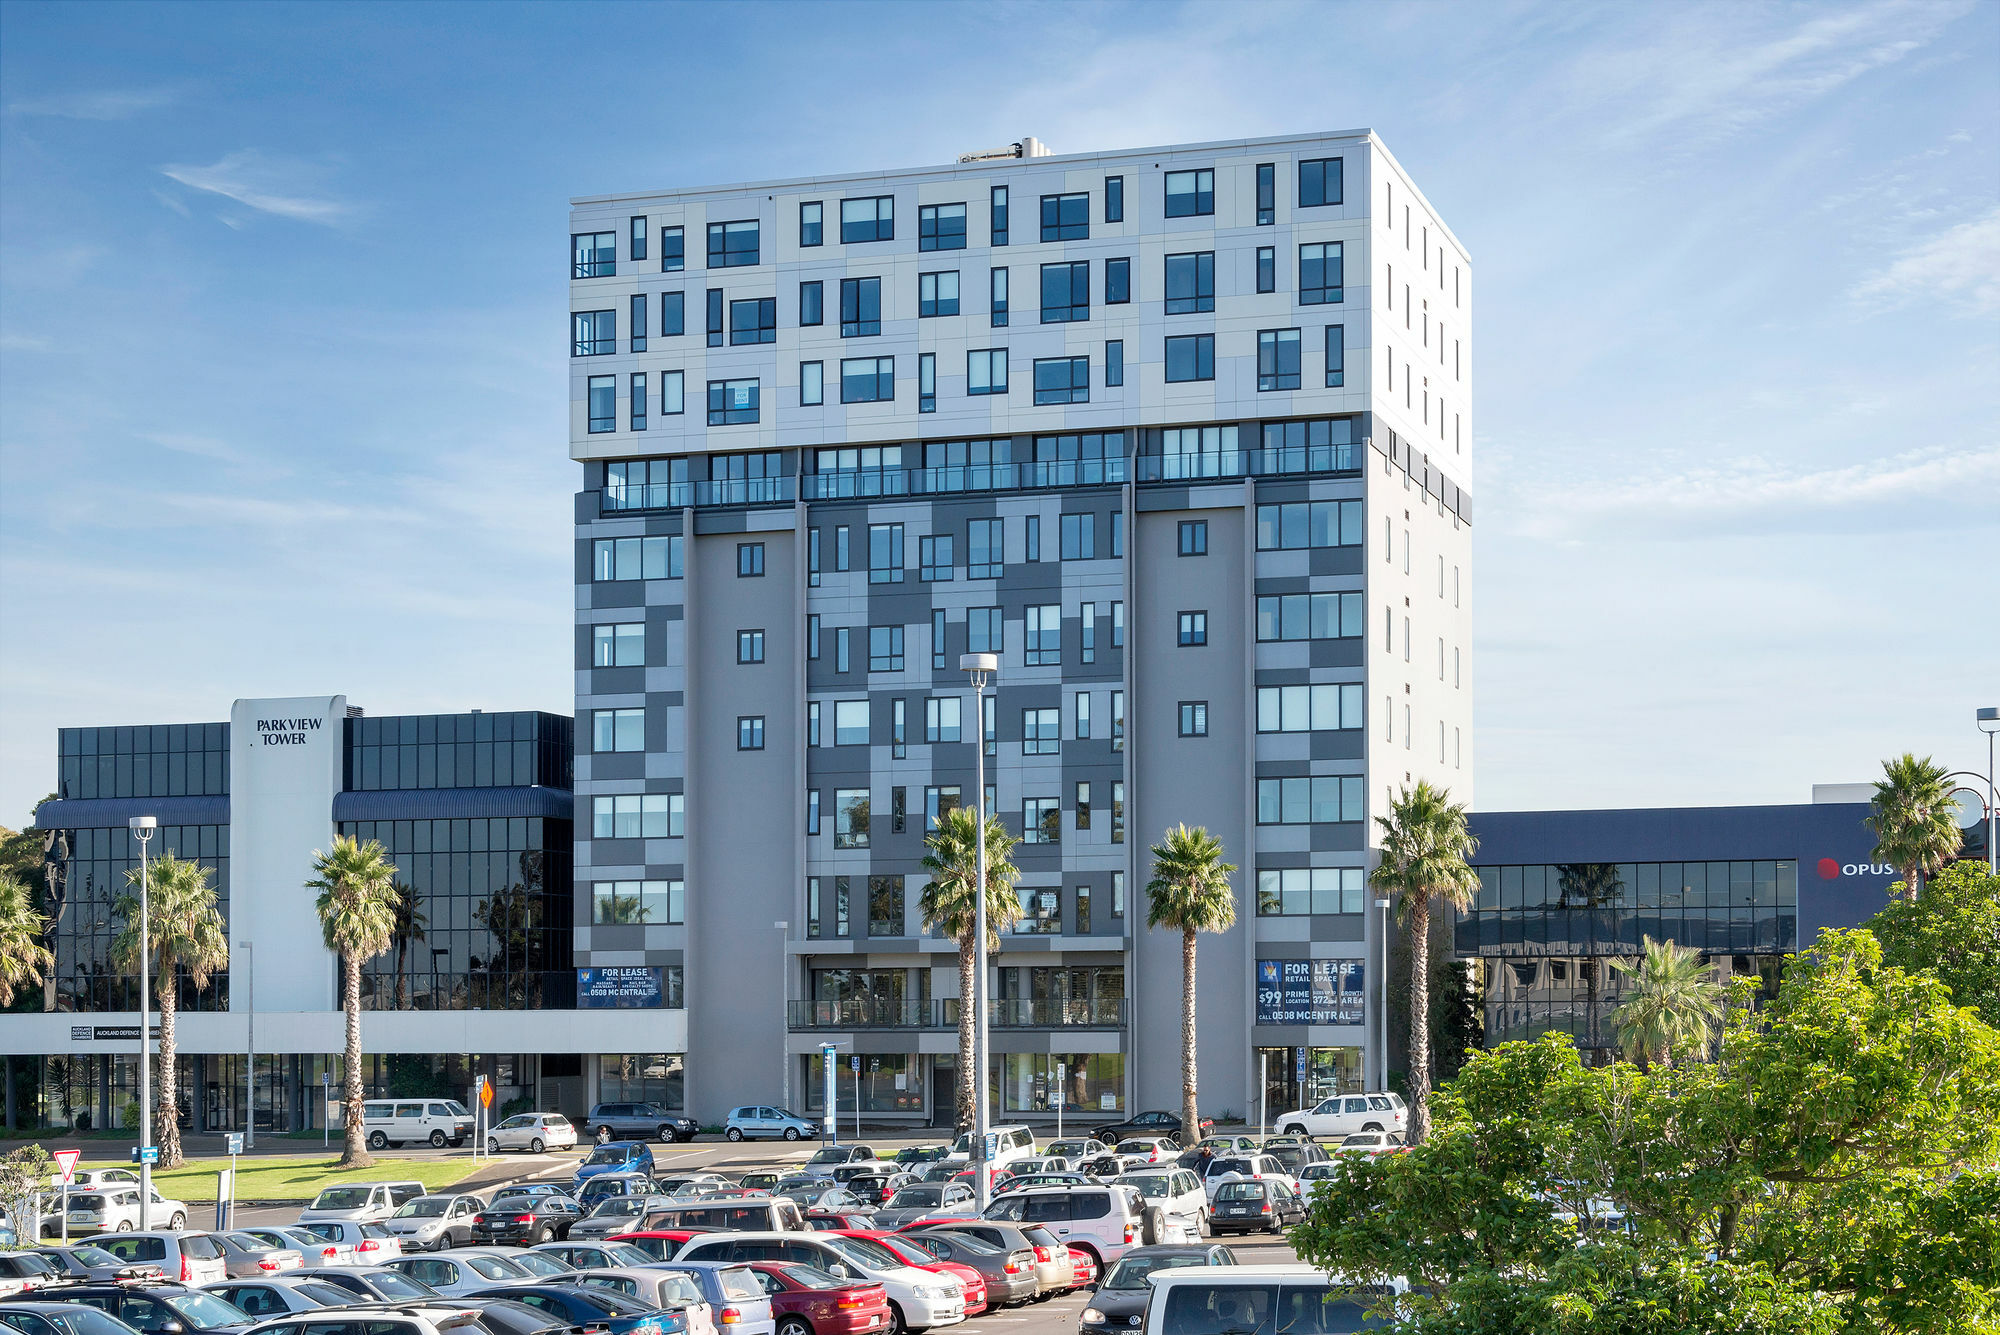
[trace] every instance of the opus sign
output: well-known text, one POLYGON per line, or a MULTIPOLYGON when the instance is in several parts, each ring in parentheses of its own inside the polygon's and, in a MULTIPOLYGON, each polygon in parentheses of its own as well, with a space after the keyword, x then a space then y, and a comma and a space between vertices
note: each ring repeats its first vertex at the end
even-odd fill
POLYGON ((1354 959, 1260 959, 1257 963, 1256 1023, 1283 1025, 1358 1025, 1363 1023, 1365 1010, 1365 962, 1354 959))
POLYGON ((1818 874, 1822 880, 1833 880, 1845 876, 1900 876, 1900 870, 1892 865, 1883 863, 1844 863, 1834 858, 1826 857, 1818 860, 1817 865, 1818 874))

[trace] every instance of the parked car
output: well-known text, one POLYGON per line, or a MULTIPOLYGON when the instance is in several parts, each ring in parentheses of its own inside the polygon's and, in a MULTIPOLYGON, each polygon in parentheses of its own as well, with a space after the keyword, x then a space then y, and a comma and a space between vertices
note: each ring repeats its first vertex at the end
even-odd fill
POLYGON ((1108 1181, 1130 1172, 1153 1166, 1149 1156, 1127 1155, 1113 1151, 1108 1151, 1082 1163, 1081 1170, 1086 1176, 1101 1181, 1108 1181))
POLYGON ((461 1296, 451 1300, 453 1307, 476 1312, 478 1324, 484 1335, 566 1335, 570 1328, 567 1323, 551 1314, 509 1299, 497 1298, 470 1298, 461 1296))
POLYGON ((834 1167, 876 1161, 878 1157, 871 1146, 858 1145, 827 1145, 814 1152, 799 1171, 802 1175, 832 1178, 834 1167))
POLYGON ((487 1244, 504 1243, 532 1246, 566 1238, 570 1227, 583 1213, 581 1205, 572 1198, 564 1196, 541 1196, 488 1207, 473 1216, 472 1235, 474 1242, 487 1244))
POLYGON ((352 1314, 354 1319, 341 1319, 345 1314, 310 1313, 290 1314, 266 1320, 253 1328, 253 1335, 337 1335, 441 1335, 488 1335, 482 1313, 459 1302, 434 1298, 427 1302, 404 1303, 387 1310, 375 1310, 352 1314))
MULTIPOLYGON (((1276 1160, 1285 1171, 1296 1179, 1304 1168, 1327 1160, 1328 1152, 1315 1142, 1308 1141, 1303 1143, 1283 1143, 1267 1148, 1264 1152, 1276 1160)), ((1386 1133, 1355 1133, 1368 1136, 1380 1136, 1386 1133)))
POLYGON ((653 1195, 656 1191, 655 1182, 649 1173, 632 1171, 598 1173, 583 1179, 575 1197, 587 1211, 594 1208, 600 1200, 619 1197, 640 1197, 653 1195))
POLYGON ((963 1321, 963 1287, 955 1280, 911 1267, 889 1250, 862 1238, 829 1234, 760 1233, 695 1238, 675 1257, 675 1262, 745 1263, 753 1261, 797 1262, 816 1266, 837 1277, 874 1280, 883 1284, 896 1319, 897 1331, 916 1331, 963 1321))
POLYGON ((725 1135, 728 1140, 735 1141, 763 1137, 776 1137, 792 1141, 818 1134, 819 1124, 798 1116, 785 1109, 764 1105, 746 1105, 732 1109, 725 1122, 725 1135))
POLYGON ((578 1142, 576 1127, 561 1113, 524 1113, 509 1118, 490 1128, 487 1134, 487 1151, 496 1154, 503 1150, 516 1150, 539 1154, 549 1149, 573 1148, 578 1142))
MULTIPOLYGON (((1038 1157, 1032 1131, 1024 1125, 989 1127, 989 1134, 995 1138, 995 1152, 988 1162, 991 1167, 1009 1167, 1021 1160, 1038 1157)), ((968 1131, 960 1135, 954 1142, 947 1158, 964 1164, 971 1161, 973 1145, 972 1133, 968 1131)))
POLYGON ((663 1143, 692 1141, 701 1128, 693 1117, 669 1112, 654 1102, 634 1103, 607 1103, 594 1105, 586 1122, 594 1134, 601 1133, 617 1140, 656 1140, 663 1143))
POLYGON ((423 1184, 415 1181, 357 1183, 326 1187, 297 1217, 301 1225, 326 1221, 364 1222, 385 1220, 393 1216, 406 1203, 427 1194, 423 1184))
POLYGON ((45 1259, 61 1278, 106 1281, 117 1279, 162 1278, 164 1273, 157 1264, 147 1262, 131 1263, 101 1248, 85 1243, 44 1247, 34 1254, 45 1259))
POLYGON ((325 1269, 316 1276, 324 1282, 352 1292, 364 1303, 421 1301, 439 1296, 425 1284, 382 1265, 369 1264, 325 1269))
POLYGON ((772 1304, 777 1335, 868 1335, 891 1328, 894 1319, 884 1286, 870 1281, 839 1278, 811 1265, 761 1261, 748 1267, 772 1304))
POLYGON ((1210 1209, 1208 1198, 1200 1180, 1191 1170, 1174 1165, 1157 1165, 1118 1176, 1113 1182, 1136 1190, 1146 1206, 1157 1208, 1163 1215, 1164 1231, 1172 1236, 1141 1237, 1142 1245, 1153 1246, 1175 1243, 1193 1244, 1206 1235, 1210 1209))
POLYGON ((464 1105, 454 1100, 420 1099, 370 1100, 364 1102, 362 1122, 367 1145, 372 1151, 408 1143, 427 1143, 435 1147, 460 1146, 474 1133, 476 1119, 464 1105))
POLYGON ((738 1178, 738 1186, 748 1190, 768 1190, 775 1186, 782 1176, 775 1172, 759 1170, 743 1174, 738 1178))
POLYGON ((324 1220, 301 1225, 305 1231, 337 1244, 344 1244, 351 1249, 351 1266, 376 1266, 385 1261, 402 1255, 402 1242, 381 1223, 338 1220, 324 1220))
POLYGON ((221 1231, 205 1235, 220 1247, 228 1278, 255 1278, 301 1269, 303 1257, 299 1249, 291 1246, 280 1247, 242 1231, 221 1231))
POLYGON ((950 1219, 904 1226, 903 1231, 927 1236, 940 1232, 949 1232, 981 1240, 1011 1256, 1026 1250, 1032 1257, 1037 1287, 1036 1300, 1043 1300, 1074 1288, 1074 1269, 1067 1247, 1050 1231, 1039 1225, 973 1218, 969 1219, 950 1219))
POLYGON ((774 1335, 776 1322, 772 1303, 754 1274, 745 1267, 727 1263, 676 1261, 671 1268, 687 1275, 696 1283, 715 1314, 718 1327, 726 1325, 736 1335, 774 1335))
POLYGON ((388 1268, 427 1285, 438 1293, 450 1296, 465 1296, 497 1284, 538 1282, 540 1277, 505 1257, 485 1252, 469 1252, 464 1254, 445 1253, 432 1255, 402 1257, 387 1263, 388 1268))
POLYGON ((324 1267, 352 1265, 356 1263, 352 1244, 327 1238, 299 1227, 250 1227, 241 1230, 275 1247, 289 1246, 301 1254, 301 1269, 312 1270, 324 1267))
POLYGON ((61 1280, 57 1265, 32 1252, 0 1252, 0 1297, 15 1296, 61 1280))
POLYGON ((1075 1283, 1078 1288, 1087 1290, 1095 1287, 1102 1269, 1092 1253, 1071 1246, 1070 1250, 1075 1283))
POLYGON ((1140 1324, 1150 1335, 1193 1335, 1198 1332, 1249 1328, 1290 1332, 1361 1331, 1382 1325, 1367 1314, 1387 1291, 1407 1292, 1404 1279, 1357 1288, 1312 1266, 1291 1265, 1188 1266, 1148 1275, 1150 1290, 1140 1324))
POLYGON ((1150 1164, 1173 1163, 1181 1152, 1175 1142, 1158 1136, 1142 1135, 1126 1137, 1117 1142, 1116 1150, 1122 1156, 1139 1158, 1150 1164))
POLYGON ((1235 1255, 1220 1243, 1135 1247, 1108 1268, 1079 1318, 1079 1335, 1091 1335, 1100 1331, 1135 1328, 1140 1325, 1150 1290, 1149 1278, 1154 1274, 1187 1267, 1236 1265, 1235 1255))
POLYGON ((704 1296, 697 1280, 687 1272, 650 1266, 594 1269, 578 1272, 571 1282, 587 1287, 607 1290, 663 1309, 680 1311, 688 1319, 688 1335, 716 1335, 718 1328, 713 1309, 704 1296))
POLYGON ((147 1263, 157 1265, 168 1279, 191 1285, 221 1280, 230 1277, 221 1247, 210 1234, 155 1230, 146 1232, 131 1231, 103 1234, 83 1239, 85 1243, 99 1247, 128 1265, 147 1263))
POLYGON ((234 1279, 202 1285, 203 1290, 229 1302, 253 1318, 263 1318, 297 1312, 319 1311, 328 1307, 348 1305, 359 1300, 356 1294, 311 1276, 283 1275, 249 1279, 234 1279))
POLYGON ((38 1295, 29 1294, 6 1301, 0 1308, 0 1328, 8 1335, 133 1335, 133 1328, 105 1312, 94 1307, 73 1302, 41 1300, 38 1295))
POLYGON ((407 1202, 382 1223, 383 1228, 398 1238, 405 1253, 438 1250, 468 1243, 472 1235, 472 1219, 485 1206, 478 1196, 467 1194, 439 1194, 422 1196, 407 1202))
MULTIPOLYGON (((145 1335, 237 1335, 251 1324, 250 1318, 235 1306, 200 1289, 173 1282, 122 1281, 110 1284, 85 1283, 63 1289, 61 1302, 95 1308, 145 1335)), ((4 1300, 7 1311, 14 1303, 36 1299, 40 1293, 4 1300)))
MULTIPOLYGON (((69 1234, 74 1237, 81 1233, 130 1231, 141 1226, 140 1185, 116 1184, 103 1189, 68 1193, 64 1206, 69 1234)), ((155 1186, 150 1195, 150 1213, 153 1226, 176 1230, 185 1229, 190 1215, 188 1207, 183 1202, 163 1197, 155 1186)), ((44 1217, 43 1228, 45 1233, 62 1231, 64 1217, 51 1214, 44 1217)))
POLYGON ((995 1187, 995 1194, 1018 1191, 1033 1187, 1063 1187, 1091 1185, 1097 1180, 1082 1173, 1064 1172, 1034 1172, 1011 1177, 995 1187))
MULTIPOLYGON (((1182 1121, 1177 1114, 1160 1110, 1151 1110, 1142 1112, 1124 1121, 1094 1128, 1092 1135, 1101 1142, 1115 1145, 1127 1137, 1148 1137, 1166 1139, 1178 1144, 1184 1141, 1182 1121)), ((1213 1130, 1213 1119, 1202 1118, 1194 1138, 1205 1136, 1213 1130)))
POLYGON ((526 1271, 538 1282, 573 1275, 578 1268, 542 1249, 489 1246, 467 1246, 454 1249, 451 1254, 457 1256, 483 1255, 497 1257, 526 1271))
POLYGON ((772 1193, 773 1197, 792 1201, 804 1211, 835 1211, 860 1208, 860 1202, 852 1193, 821 1178, 792 1177, 782 1181, 772 1193))
MULTIPOLYGON (((1354 1132, 1343 1138, 1332 1152, 1332 1156, 1346 1156, 1355 1155, 1370 1157, 1402 1151, 1405 1147, 1399 1138, 1387 1132, 1375 1131, 1354 1132)), ((1323 1156, 1320 1162, 1324 1162, 1329 1156, 1323 1156)))
POLYGON ((649 1213, 662 1209, 673 1203, 672 1197, 655 1194, 624 1196, 604 1196, 593 1201, 579 1202, 588 1206, 588 1214, 572 1223, 567 1236, 572 1239, 602 1238, 641 1227, 649 1213))
POLYGON ((1213 1204, 1219 1184, 1226 1181, 1242 1178, 1257 1180, 1273 1178, 1283 1180, 1296 1191, 1296 1181, 1286 1172, 1275 1158, 1265 1153, 1232 1157, 1218 1157, 1210 1161, 1202 1179, 1204 1190, 1213 1204))
POLYGON ((1215 1134, 1204 1137, 1191 1148, 1195 1150, 1208 1149, 1212 1155, 1252 1153, 1270 1148, 1270 1141, 1260 1142, 1256 1137, 1245 1134, 1215 1134))
POLYGON ((916 1219, 933 1219, 950 1216, 972 1217, 978 1213, 975 1194, 970 1186, 954 1181, 941 1183, 920 1183, 902 1187, 874 1214, 875 1227, 893 1230, 916 1219))
POLYGON ((571 1192, 578 1190, 591 1178, 606 1173, 638 1173, 650 1180, 655 1168, 653 1154, 646 1144, 634 1141, 614 1141, 595 1146, 574 1171, 571 1183, 571 1192))
POLYGON ((1294 1133, 1321 1139, 1338 1139, 1358 1131, 1380 1131, 1402 1133, 1407 1132, 1407 1108, 1400 1095, 1390 1092, 1331 1096, 1313 1107, 1284 1113, 1276 1119, 1275 1129, 1279 1134, 1294 1133))
POLYGON ((949 1145, 913 1145, 900 1148, 892 1160, 899 1166, 913 1168, 947 1158, 951 1152, 949 1145))
POLYGON ((878 1235, 876 1240, 902 1254, 930 1257, 932 1263, 968 1268, 979 1274, 989 1307, 1014 1306, 1033 1300, 1039 1292, 1032 1248, 1010 1252, 968 1235, 941 1229, 878 1235))
POLYGON ((909 1174, 893 1170, 885 1164, 863 1163, 836 1167, 833 1176, 835 1182, 851 1191, 866 1205, 880 1206, 906 1182, 914 1180, 909 1174))
POLYGON ((986 1311, 990 1304, 984 1276, 977 1268, 959 1262, 944 1260, 912 1241, 907 1235, 863 1225, 855 1228, 832 1230, 842 1236, 864 1238, 886 1249, 907 1265, 953 1278, 960 1284, 963 1295, 965 1317, 970 1318, 986 1311))
POLYGON ((1087 1187, 1032 1189, 1010 1193, 991 1202, 985 1218, 1040 1226, 1050 1231, 1064 1246, 1087 1252, 1100 1262, 1117 1259, 1129 1247, 1141 1243, 1144 1206, 1138 1192, 1130 1187, 1106 1184, 1087 1187))
POLYGON ((812 1232, 842 1232, 868 1229, 873 1221, 871 1211, 814 1211, 807 1214, 807 1225, 812 1232))
POLYGON ((1084 1160, 1100 1153, 1102 1149, 1102 1142, 1088 1138, 1068 1138, 1054 1141, 1042 1147, 1041 1156, 1044 1163, 1044 1171, 1074 1171, 1084 1160))
MULTIPOLYGON (((709 1172, 692 1172, 656 1177, 656 1188, 661 1194, 669 1196, 693 1196, 725 1191, 747 1189, 747 1184, 732 1181, 719 1173, 709 1172)), ((779 1174, 768 1174, 773 1185, 779 1174)))
POLYGON ((1242 1178, 1220 1182, 1215 1190, 1210 1228, 1215 1233, 1261 1231, 1280 1233, 1284 1227, 1304 1220, 1304 1206, 1291 1181, 1267 1176, 1260 1179, 1242 1178))
POLYGON ((780 1194, 732 1199, 702 1199, 678 1200, 665 1208, 647 1215, 647 1230, 803 1231, 806 1227, 803 1209, 798 1202, 780 1194))
POLYGON ((577 1269, 590 1269, 648 1265, 654 1262, 655 1258, 628 1243, 607 1240, 599 1243, 552 1242, 542 1244, 532 1249, 537 1254, 550 1256, 577 1269))
POLYGON ((648 1304, 602 1289, 593 1289, 572 1283, 492 1287, 467 1296, 474 1298, 494 1298, 517 1302, 549 1314, 566 1326, 583 1328, 600 1335, 684 1335, 688 1328, 685 1316, 675 1312, 664 1312, 648 1304))

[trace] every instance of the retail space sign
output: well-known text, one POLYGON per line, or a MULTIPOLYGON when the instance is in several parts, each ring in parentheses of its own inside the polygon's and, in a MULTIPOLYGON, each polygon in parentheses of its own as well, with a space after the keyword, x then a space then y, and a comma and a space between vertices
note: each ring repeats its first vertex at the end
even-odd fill
POLYGON ((660 1008, 663 1002, 663 969, 658 966, 597 966, 577 968, 577 1006, 582 1009, 635 1008, 660 1008))
POLYGON ((1364 1022, 1365 990, 1365 962, 1354 959, 1262 959, 1258 961, 1256 1023, 1278 1025, 1358 1025, 1364 1022))

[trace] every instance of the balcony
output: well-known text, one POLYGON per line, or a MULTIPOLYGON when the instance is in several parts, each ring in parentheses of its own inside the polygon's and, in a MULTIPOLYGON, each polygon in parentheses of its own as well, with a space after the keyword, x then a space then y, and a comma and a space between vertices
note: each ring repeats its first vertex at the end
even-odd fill
MULTIPOLYGON (((796 1000, 788 1002, 788 1026, 791 1031, 886 1029, 956 1029, 960 1008, 957 998, 920 1002, 882 1002, 858 999, 839 1001, 796 1000)), ((1128 1002, 1123 998, 1090 1000, 997 1000, 989 1002, 990 1025, 997 1029, 1075 1028, 1118 1029, 1128 1024, 1128 1002)))
POLYGON ((694 507, 792 504, 797 493, 795 479, 787 475, 760 478, 607 486, 601 493, 601 514, 609 514, 694 507))
POLYGON ((1172 482, 1290 475, 1358 472, 1362 466, 1363 446, 1358 443, 1333 444, 1240 451, 1142 455, 1137 459, 1137 482, 1172 482))
POLYGON ((1129 464, 1124 457, 979 464, 912 469, 868 469, 810 474, 803 479, 807 500, 869 499, 873 498, 1123 484, 1128 478, 1129 464))

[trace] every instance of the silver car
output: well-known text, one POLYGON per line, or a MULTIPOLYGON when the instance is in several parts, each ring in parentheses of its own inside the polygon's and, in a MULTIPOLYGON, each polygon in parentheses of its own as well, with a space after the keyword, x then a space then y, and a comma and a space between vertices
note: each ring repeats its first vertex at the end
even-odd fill
POLYGON ((48 1246, 36 1253, 46 1259, 66 1278, 104 1281, 119 1279, 158 1278, 164 1273, 157 1264, 149 1262, 129 1262, 102 1249, 88 1244, 74 1244, 66 1246, 48 1246))
POLYGON ((975 1194, 970 1186, 957 1182, 909 1184, 899 1189, 875 1212, 872 1222, 875 1228, 896 1229, 920 1219, 954 1217, 972 1217, 978 1213, 975 1194))
POLYGON ((262 1238, 240 1231, 223 1231, 207 1235, 221 1248, 228 1276, 232 1278, 256 1278, 299 1269, 303 1260, 301 1252, 295 1247, 278 1247, 262 1238))
POLYGON ((298 1251, 301 1257, 301 1268, 307 1270, 334 1267, 347 1267, 357 1264, 353 1244, 326 1237, 299 1227, 254 1227, 240 1230, 275 1247, 290 1247, 298 1251))
POLYGON ((438 1250, 471 1242, 473 1217, 485 1206, 479 1197, 467 1194, 424 1195, 407 1202, 393 1215, 382 1222, 382 1227, 399 1239, 405 1253, 438 1250))
POLYGON ((646 1214, 674 1204, 672 1198, 661 1195, 609 1196, 597 1201, 589 1214, 571 1224, 567 1236, 572 1239, 602 1238, 643 1227, 646 1214))
POLYGON ((230 1303, 254 1317, 262 1318, 346 1305, 360 1301, 357 1294, 309 1276, 281 1275, 252 1279, 232 1279, 201 1285, 202 1289, 230 1303))
POLYGON ((386 1263, 386 1267, 428 1285, 440 1293, 452 1296, 465 1296, 501 1284, 537 1282, 540 1277, 508 1258, 480 1252, 447 1252, 434 1255, 399 1258, 386 1263))

